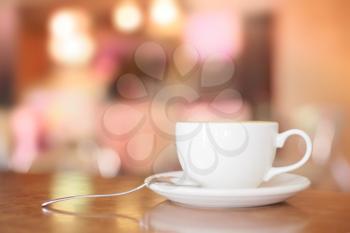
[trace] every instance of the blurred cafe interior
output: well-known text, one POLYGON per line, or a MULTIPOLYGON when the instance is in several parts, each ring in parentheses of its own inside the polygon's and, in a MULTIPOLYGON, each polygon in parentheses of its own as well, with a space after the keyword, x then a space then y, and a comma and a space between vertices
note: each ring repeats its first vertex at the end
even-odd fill
MULTIPOLYGON (((296 172, 311 178, 314 189, 350 191, 350 126, 347 122, 350 113, 350 2, 345 0, 304 1, 300 0, 215 0, 103 0, 40 0, 30 1, 0 0, 0 172, 25 174, 76 173, 102 177, 108 179, 127 174, 143 177, 155 173, 180 169, 174 143, 174 125, 176 121, 192 120, 239 121, 259 120, 280 122, 280 131, 292 128, 299 128, 309 133, 314 143, 312 158, 307 165, 296 172)), ((283 150, 278 151, 276 164, 283 165, 298 160, 305 146, 299 138, 291 138, 283 150)))

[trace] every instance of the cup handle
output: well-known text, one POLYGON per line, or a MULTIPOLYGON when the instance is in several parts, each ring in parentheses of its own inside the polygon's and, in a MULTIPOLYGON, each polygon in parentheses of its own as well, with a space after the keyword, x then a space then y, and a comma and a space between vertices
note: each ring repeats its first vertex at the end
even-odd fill
POLYGON ((297 129, 293 129, 286 131, 277 135, 276 142, 276 147, 279 148, 283 147, 283 146, 285 142, 288 137, 293 135, 297 135, 303 138, 305 142, 306 146, 306 150, 304 155, 302 159, 295 163, 287 166, 277 167, 273 167, 268 171, 263 180, 266 181, 270 180, 273 176, 294 170, 304 165, 310 157, 311 156, 312 148, 312 143, 310 138, 304 131, 297 129))

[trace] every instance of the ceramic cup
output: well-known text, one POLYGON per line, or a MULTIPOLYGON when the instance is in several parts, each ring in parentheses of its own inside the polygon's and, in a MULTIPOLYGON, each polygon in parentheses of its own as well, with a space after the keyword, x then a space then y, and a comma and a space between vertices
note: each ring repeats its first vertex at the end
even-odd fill
POLYGON ((177 151, 180 163, 184 171, 185 181, 194 182, 206 188, 257 188, 263 181, 267 181, 276 175, 294 170, 304 165, 311 155, 312 147, 312 143, 310 137, 303 131, 296 129, 289 130, 282 133, 278 133, 278 122, 263 122, 253 121, 251 122, 180 122, 176 123, 176 143, 177 151), (302 159, 295 163, 287 166, 277 167, 271 167, 275 157, 277 148, 281 148, 288 137, 293 135, 297 135, 304 139, 306 145, 306 149, 302 159))

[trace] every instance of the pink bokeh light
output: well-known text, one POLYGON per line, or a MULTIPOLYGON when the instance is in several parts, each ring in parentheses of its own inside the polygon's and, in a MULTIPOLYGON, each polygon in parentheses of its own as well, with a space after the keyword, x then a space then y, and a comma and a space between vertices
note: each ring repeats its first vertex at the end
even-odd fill
POLYGON ((242 45, 241 32, 241 28, 240 21, 238 15, 232 14, 231 12, 222 11, 218 12, 209 12, 197 13, 189 17, 187 24, 185 28, 184 37, 185 42, 190 44, 194 46, 198 51, 203 59, 209 55, 220 53, 218 54, 225 54, 234 57, 240 52, 242 45))

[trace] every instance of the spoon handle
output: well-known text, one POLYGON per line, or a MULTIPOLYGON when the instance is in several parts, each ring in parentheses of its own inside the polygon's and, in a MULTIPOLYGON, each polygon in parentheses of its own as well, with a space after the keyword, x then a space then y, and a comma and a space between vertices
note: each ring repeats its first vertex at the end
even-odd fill
POLYGON ((41 208, 45 208, 52 204, 59 202, 68 201, 68 200, 84 198, 99 198, 112 197, 126 195, 137 191, 145 187, 150 185, 152 183, 167 183, 172 185, 183 186, 192 186, 194 185, 178 184, 171 180, 175 177, 167 176, 163 176, 165 177, 155 177, 151 179, 132 189, 123 192, 119 192, 107 194, 95 194, 77 195, 69 196, 53 199, 48 200, 41 204, 41 208))
POLYGON ((53 199, 46 201, 43 203, 41 205, 42 208, 45 208, 52 204, 59 202, 68 201, 68 200, 84 198, 101 198, 119 196, 126 195, 133 192, 137 191, 147 186, 150 182, 146 183, 144 183, 134 188, 127 191, 121 192, 112 193, 108 194, 95 194, 77 195, 69 196, 53 199))

